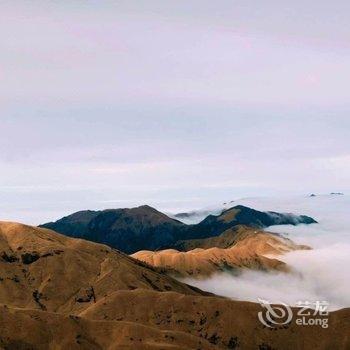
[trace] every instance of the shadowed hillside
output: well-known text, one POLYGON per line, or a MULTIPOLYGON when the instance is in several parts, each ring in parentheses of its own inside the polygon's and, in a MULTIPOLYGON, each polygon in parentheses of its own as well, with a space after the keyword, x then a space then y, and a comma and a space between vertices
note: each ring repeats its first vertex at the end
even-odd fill
POLYGON ((261 212, 242 206, 237 206, 222 212, 219 216, 210 215, 197 225, 187 225, 173 219, 149 206, 142 206, 137 208, 127 209, 112 209, 101 211, 83 211, 72 214, 57 221, 41 225, 42 226, 72 237, 83 238, 96 242, 106 244, 129 254, 141 250, 155 250, 176 247, 179 240, 185 240, 218 236, 226 230, 239 225, 244 225, 261 228, 273 225, 288 224, 296 225, 301 223, 308 224, 317 222, 309 217, 290 214, 283 214, 272 212, 261 212))

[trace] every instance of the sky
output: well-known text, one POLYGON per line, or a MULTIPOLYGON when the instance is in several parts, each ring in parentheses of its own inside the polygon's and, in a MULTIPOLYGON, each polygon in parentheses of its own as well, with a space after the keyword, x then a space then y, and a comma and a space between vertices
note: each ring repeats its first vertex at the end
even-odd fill
POLYGON ((146 203, 166 211, 189 210, 246 196, 295 195, 349 190, 350 166, 350 120, 349 115, 350 47, 349 2, 338 0, 326 3, 315 1, 237 1, 179 1, 58 1, 0 1, 0 219, 36 224, 53 220, 77 210, 127 207, 146 203))

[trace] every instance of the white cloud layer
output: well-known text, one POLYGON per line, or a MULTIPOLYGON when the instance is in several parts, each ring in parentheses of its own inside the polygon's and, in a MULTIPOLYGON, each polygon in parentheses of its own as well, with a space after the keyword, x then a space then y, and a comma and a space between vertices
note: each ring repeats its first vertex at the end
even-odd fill
POLYGON ((260 298, 274 302, 283 302, 294 305, 299 301, 329 301, 331 310, 350 306, 350 218, 348 214, 350 210, 350 196, 323 195, 316 197, 301 197, 273 199, 269 198, 239 200, 237 203, 248 205, 261 210, 271 210, 302 213, 312 216, 319 221, 319 224, 311 225, 287 226, 275 226, 267 230, 286 234, 297 243, 309 244, 314 250, 291 252, 281 258, 294 269, 294 274, 280 273, 276 274, 248 271, 239 276, 232 276, 228 274, 222 274, 203 281, 188 281, 201 288, 219 294, 242 300, 246 300, 256 302, 260 298))

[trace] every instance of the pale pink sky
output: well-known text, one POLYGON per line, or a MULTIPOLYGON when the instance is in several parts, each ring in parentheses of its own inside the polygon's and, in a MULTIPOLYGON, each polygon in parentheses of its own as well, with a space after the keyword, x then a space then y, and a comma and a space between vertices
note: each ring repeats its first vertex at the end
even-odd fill
POLYGON ((325 4, 318 1, 264 1, 263 5, 253 1, 202 1, 69 1, 53 2, 2 1, 0 7, 0 199, 0 218, 36 223, 50 220, 75 210, 125 206, 148 203, 166 210, 194 208, 243 196, 338 191, 349 190, 350 165, 350 123, 349 112, 350 50, 349 1, 333 1, 325 4))

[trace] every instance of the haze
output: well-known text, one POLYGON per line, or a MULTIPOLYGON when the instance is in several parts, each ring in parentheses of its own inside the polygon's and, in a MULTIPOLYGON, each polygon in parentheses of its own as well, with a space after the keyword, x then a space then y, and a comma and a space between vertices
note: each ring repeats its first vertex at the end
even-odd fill
POLYGON ((349 20, 350 2, 334 1, 328 4, 315 1, 286 3, 278 1, 265 1, 263 5, 253 1, 203 1, 76 1, 46 2, 2 1, 0 7, 0 197, 0 218, 36 224, 52 220, 77 210, 132 206, 146 203, 168 211, 185 210, 246 196, 283 195, 345 191, 349 190, 350 160, 349 78, 350 74, 349 20))

